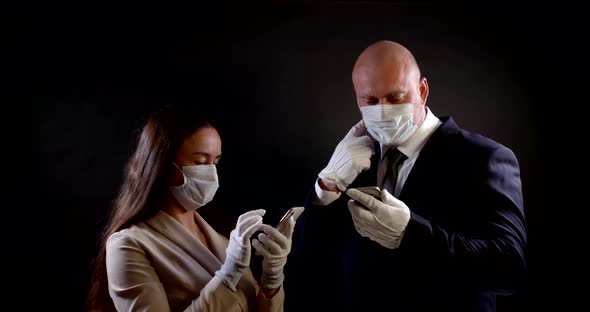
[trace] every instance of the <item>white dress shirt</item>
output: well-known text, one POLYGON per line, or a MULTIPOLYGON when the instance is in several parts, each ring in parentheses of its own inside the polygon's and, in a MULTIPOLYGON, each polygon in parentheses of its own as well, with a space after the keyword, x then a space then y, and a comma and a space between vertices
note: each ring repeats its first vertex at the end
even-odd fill
MULTIPOLYGON (((426 109, 426 117, 422 124, 409 139, 396 148, 408 158, 399 166, 396 187, 393 196, 398 197, 408 176, 422 149, 429 138, 442 123, 431 111, 427 106, 426 109)), ((316 199, 312 202, 318 205, 328 205, 340 197, 341 192, 324 191, 319 185, 319 178, 315 184, 316 199)), ((381 155, 378 167, 378 171, 376 185, 381 185, 389 162, 385 156, 387 151, 393 147, 381 144, 381 155)))

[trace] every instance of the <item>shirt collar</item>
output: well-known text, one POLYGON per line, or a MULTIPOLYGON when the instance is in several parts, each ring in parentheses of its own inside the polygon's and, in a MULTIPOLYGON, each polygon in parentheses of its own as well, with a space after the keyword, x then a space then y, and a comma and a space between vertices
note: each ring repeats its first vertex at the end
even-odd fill
MULTIPOLYGON (((410 138, 396 148, 410 159, 417 158, 421 150, 432 133, 437 129, 441 122, 431 111, 427 106, 426 109, 426 116, 424 121, 420 127, 414 132, 410 138)), ((394 146, 388 145, 384 145, 380 143, 381 151, 381 158, 382 160, 388 150, 394 146)))

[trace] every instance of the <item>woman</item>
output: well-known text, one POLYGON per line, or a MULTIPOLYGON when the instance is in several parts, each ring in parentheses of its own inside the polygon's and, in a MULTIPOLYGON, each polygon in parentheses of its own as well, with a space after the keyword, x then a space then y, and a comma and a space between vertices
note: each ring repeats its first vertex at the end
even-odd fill
POLYGON ((292 218, 284 227, 277 229, 262 223, 263 210, 248 211, 240 216, 228 240, 215 231, 198 213, 198 209, 211 201, 218 187, 216 165, 221 156, 221 141, 218 132, 211 124, 189 113, 167 108, 151 116, 142 130, 136 149, 127 165, 124 183, 116 200, 101 241, 101 249, 97 258, 90 298, 91 309, 106 311, 283 311, 284 292, 282 287, 284 266, 291 247, 291 238, 295 222, 292 218), (251 252, 250 237, 257 231, 263 231, 251 242, 258 254, 263 255, 261 286, 256 282, 249 268, 251 252))

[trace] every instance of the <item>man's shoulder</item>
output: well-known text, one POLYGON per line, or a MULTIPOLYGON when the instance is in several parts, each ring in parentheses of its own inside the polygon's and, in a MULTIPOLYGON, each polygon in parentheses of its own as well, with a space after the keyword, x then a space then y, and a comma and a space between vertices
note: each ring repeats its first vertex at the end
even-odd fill
POLYGON ((443 137, 451 141, 454 146, 460 151, 467 152, 472 152, 480 154, 491 154, 499 151, 513 153, 508 147, 497 141, 480 133, 462 128, 454 122, 453 118, 447 117, 440 118, 444 123, 436 130, 440 130, 443 137))

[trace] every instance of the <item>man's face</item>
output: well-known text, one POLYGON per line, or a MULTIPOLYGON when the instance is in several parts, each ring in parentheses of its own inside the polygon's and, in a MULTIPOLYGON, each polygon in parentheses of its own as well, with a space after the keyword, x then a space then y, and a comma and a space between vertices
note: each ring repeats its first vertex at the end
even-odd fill
POLYGON ((425 111, 424 107, 428 93, 428 86, 426 78, 420 78, 418 72, 413 70, 402 64, 385 64, 379 67, 373 66, 366 66, 355 69, 353 76, 353 80, 357 101, 359 107, 382 104, 383 105, 392 105, 410 103, 413 105, 414 116, 414 122, 419 126, 424 118, 425 111))

